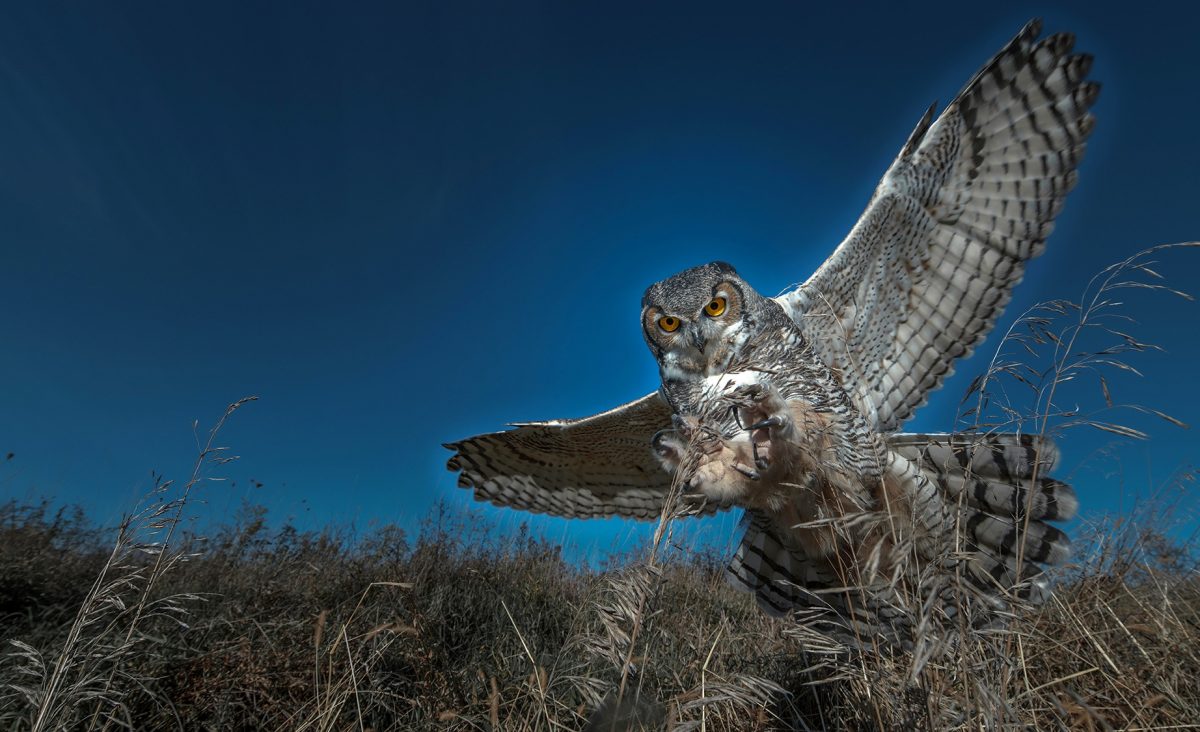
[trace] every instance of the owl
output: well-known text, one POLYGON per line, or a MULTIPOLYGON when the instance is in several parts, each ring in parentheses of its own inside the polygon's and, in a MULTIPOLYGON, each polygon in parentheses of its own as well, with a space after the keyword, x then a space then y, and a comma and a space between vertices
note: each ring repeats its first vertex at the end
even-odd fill
POLYGON ((777 302, 758 293, 726 263, 718 262, 689 269, 650 287, 643 298, 643 336, 659 364, 662 395, 672 413, 673 429, 658 433, 651 442, 664 468, 708 500, 777 512, 785 505, 790 483, 828 473, 826 467, 836 465, 862 482, 875 481, 884 454, 872 430, 831 371, 808 345, 802 330, 777 302))
POLYGON ((977 73, 936 119, 931 106, 912 131, 849 235, 804 283, 774 298, 761 295, 724 262, 694 267, 649 287, 643 300, 642 329, 662 377, 658 391, 589 418, 533 422, 451 443, 448 466, 481 501, 560 516, 656 519, 680 505, 698 516, 737 507, 744 510, 741 540, 727 573, 771 615, 822 613, 855 632, 877 632, 881 622, 905 614, 899 584, 914 583, 937 595, 950 576, 968 579, 982 606, 1001 607, 1004 598, 1045 596, 1041 566, 1063 561, 1069 550, 1068 538, 1049 522, 1071 518, 1079 505, 1070 487, 1047 476, 1058 454, 1049 440, 1016 434, 913 434, 901 427, 987 334, 1008 302, 1028 260, 1040 255, 1070 189, 1095 119, 1090 111, 1100 87, 1087 79, 1092 58, 1072 52, 1073 36, 1061 33, 1039 39, 1040 21, 1032 21, 977 73))

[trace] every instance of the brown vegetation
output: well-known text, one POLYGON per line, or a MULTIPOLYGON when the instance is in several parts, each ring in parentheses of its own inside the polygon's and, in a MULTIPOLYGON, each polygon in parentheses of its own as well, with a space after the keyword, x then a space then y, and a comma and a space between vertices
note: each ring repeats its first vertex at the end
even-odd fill
MULTIPOLYGON (((1195 556, 1157 531, 1160 515, 1095 528, 1095 541, 1063 579, 1051 604, 1023 615, 1006 633, 976 641, 910 679, 904 659, 870 655, 845 661, 833 680, 805 670, 815 660, 787 623, 766 619, 749 599, 726 586, 717 557, 672 555, 653 570, 633 559, 625 570, 591 571, 563 562, 557 548, 527 535, 501 549, 483 534, 446 521, 431 522, 414 542, 390 527, 357 540, 266 527, 258 510, 251 512, 208 542, 185 541, 187 558, 158 580, 128 646, 121 644, 140 592, 136 581, 117 588, 71 659, 46 728, 237 729, 579 729, 596 711, 634 710, 657 728, 810 729, 1026 725, 1042 728, 1152 728, 1200 721, 1200 591, 1195 556), (626 652, 633 648, 624 703, 614 703, 626 652), (153 611, 171 597, 181 612, 153 611)), ((45 703, 45 669, 54 667, 92 585, 109 558, 100 533, 78 514, 10 502, 0 510, 0 599, 5 639, 18 639, 1 668, 6 688, 0 725, 28 729, 45 703), (37 652, 43 675, 29 657, 37 652)))
MULTIPOLYGON (((80 513, 12 502, 0 506, 0 711, 0 726, 10 729, 437 729, 490 730, 1035 728, 1136 729, 1200 726, 1200 575, 1194 540, 1179 533, 1175 499, 1191 488, 1195 473, 1179 474, 1169 490, 1127 517, 1095 521, 1076 530, 1075 562, 1058 571, 1055 594, 1040 608, 1023 608, 1000 630, 970 633, 918 662, 902 651, 833 653, 800 622, 772 620, 724 582, 723 556, 673 549, 665 520, 651 545, 602 572, 566 562, 557 547, 527 534, 501 543, 472 516, 470 522, 435 515, 416 538, 390 526, 364 536, 268 527, 263 510, 252 508, 207 540, 183 533, 182 517, 192 491, 212 468, 229 460, 213 441, 223 421, 245 401, 232 405, 212 432, 183 488, 159 481, 146 506, 120 524, 114 541, 80 513)), ((1164 291, 1147 257, 1156 247, 1104 271, 1077 304, 1059 300, 1028 311, 1009 332, 984 376, 972 383, 962 416, 965 429, 1052 434, 1056 426, 1093 428, 1136 439, 1145 433, 1105 416, 1118 408, 1102 375, 1103 408, 1090 413, 1063 408, 1062 391, 1105 368, 1134 371, 1122 358, 1153 348, 1117 329, 1115 290, 1164 291), (1084 351, 1080 345, 1089 332, 1111 340, 1084 351), (1032 409, 1012 398, 1025 386, 1032 391, 1032 409), (1025 350, 1024 361, 1004 354, 1006 343, 1025 350), (1035 365, 1039 347, 1050 351, 1042 366, 1035 365)), ((1141 406, 1124 409, 1179 421, 1141 406)))

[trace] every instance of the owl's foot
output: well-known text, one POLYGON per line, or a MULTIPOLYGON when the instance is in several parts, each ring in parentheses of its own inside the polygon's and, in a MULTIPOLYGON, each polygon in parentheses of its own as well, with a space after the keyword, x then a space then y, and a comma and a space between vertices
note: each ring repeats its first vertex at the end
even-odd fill
POLYGON ((651 445, 659 462, 666 471, 674 473, 682 462, 687 448, 687 443, 677 430, 661 430, 652 437, 651 445))
POLYGON ((698 493, 723 504, 745 502, 753 493, 753 487, 762 477, 761 471, 748 464, 750 460, 749 451, 744 442, 733 442, 720 439, 698 442, 687 455, 681 469, 685 490, 689 492, 698 493))
POLYGON ((773 452, 778 452, 778 443, 791 437, 792 419, 786 401, 774 386, 755 383, 740 387, 732 396, 734 415, 740 427, 748 432, 754 464, 758 471, 767 471, 771 465, 773 452))
MULTIPOLYGON (((737 462, 732 464, 732 468, 751 480, 756 481, 761 479, 761 473, 754 469, 737 462)), ((756 457, 756 464, 758 461, 756 457)))

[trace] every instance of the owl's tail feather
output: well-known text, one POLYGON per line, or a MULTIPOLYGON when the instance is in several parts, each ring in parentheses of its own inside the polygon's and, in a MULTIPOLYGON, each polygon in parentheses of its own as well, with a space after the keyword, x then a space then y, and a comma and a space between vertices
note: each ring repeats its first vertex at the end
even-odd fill
POLYGON ((726 570, 728 578, 735 587, 755 594, 759 605, 769 616, 780 617, 797 608, 822 605, 816 592, 841 584, 826 563, 806 556, 790 546, 769 515, 748 509, 741 522, 742 539, 726 570))
POLYGON ((1064 532, 1046 522, 1072 518, 1078 509, 1078 500, 1071 486, 1048 476, 1059 455, 1050 439, 1014 434, 896 434, 887 439, 893 455, 905 459, 921 476, 914 482, 923 484, 928 492, 933 485, 940 500, 925 503, 943 505, 942 515, 949 518, 957 548, 972 555, 971 570, 982 585, 1006 590, 1024 581, 1021 593, 1034 601, 1044 599, 1047 587, 1040 575, 1040 565, 1062 563, 1070 554, 1070 541, 1064 532))
POLYGON ((1078 508, 1078 501, 1072 487, 1047 476, 1058 460, 1058 450, 1051 440, 1022 434, 996 434, 979 436, 967 434, 916 434, 900 433, 888 438, 889 447, 904 457, 917 463, 930 478, 936 481, 948 497, 956 498, 962 496, 972 505, 998 516, 1022 520, 1026 517, 1041 520, 1066 520, 1073 517, 1078 508))
POLYGON ((727 578, 735 588, 754 594, 759 608, 772 617, 790 616, 796 622, 792 629, 811 654, 839 654, 849 647, 868 645, 878 642, 905 645, 897 634, 907 620, 885 603, 878 602, 861 588, 849 587, 826 558, 809 556, 787 539, 788 527, 780 524, 769 515, 755 510, 747 510, 742 521, 743 534, 739 547, 726 569, 727 578))
POLYGON ((858 577, 874 584, 857 589, 837 555, 812 556, 794 538, 795 527, 777 515, 749 509, 744 516, 742 540, 726 571, 734 587, 754 593, 761 608, 774 617, 791 614, 826 637, 860 645, 863 639, 895 638, 903 647, 906 630, 922 625, 921 617, 930 612, 957 625, 956 617, 964 617, 972 627, 987 627, 996 611, 1006 607, 1013 595, 1040 603, 1047 597, 1048 587, 1040 565, 1063 562, 1069 553, 1069 538, 1047 521, 1069 519, 1079 506, 1072 488, 1047 476, 1059 456, 1051 441, 1022 435, 897 434, 887 437, 886 480, 903 491, 913 520, 912 532, 901 532, 894 548, 912 547, 921 561, 909 567, 928 579, 913 585, 881 587, 870 572, 858 577), (963 586, 955 580, 956 575, 969 581, 963 586))

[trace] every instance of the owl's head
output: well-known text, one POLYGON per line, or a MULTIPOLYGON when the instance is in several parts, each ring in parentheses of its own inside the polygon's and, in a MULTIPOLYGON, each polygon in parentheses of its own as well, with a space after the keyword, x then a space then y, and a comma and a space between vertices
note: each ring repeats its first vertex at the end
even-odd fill
POLYGON ((642 299, 642 324, 645 340, 664 372, 671 371, 679 375, 703 376, 723 372, 737 354, 738 349, 753 332, 767 301, 739 276, 731 265, 723 262, 714 262, 685 270, 650 286, 642 299))

